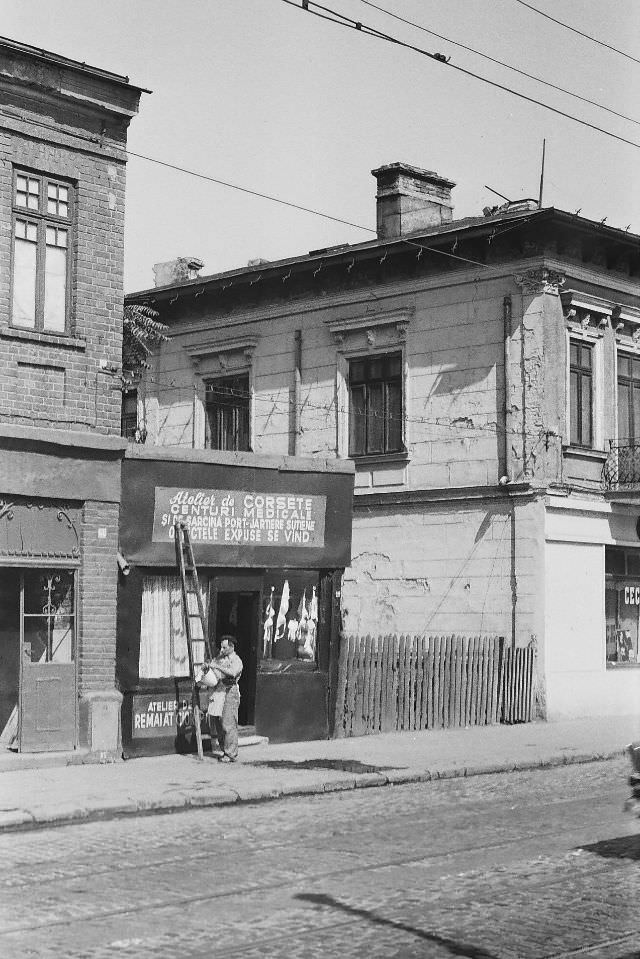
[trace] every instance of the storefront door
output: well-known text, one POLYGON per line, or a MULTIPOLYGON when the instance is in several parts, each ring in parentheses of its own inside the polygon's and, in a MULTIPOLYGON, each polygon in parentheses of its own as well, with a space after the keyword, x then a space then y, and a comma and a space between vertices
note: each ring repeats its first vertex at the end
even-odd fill
POLYGON ((240 693, 239 726, 253 726, 255 719, 255 701, 261 578, 251 577, 217 577, 214 584, 211 606, 212 620, 215 624, 215 629, 211 631, 211 637, 217 647, 223 635, 233 635, 236 639, 236 650, 243 663, 243 672, 240 681, 240 693))
POLYGON ((30 752, 73 749, 76 743, 75 595, 74 571, 66 569, 23 570, 20 575, 19 607, 21 660, 20 665, 19 749, 30 752))
POLYGON ((19 661, 20 639, 20 572, 10 568, 1 568, 0 573, 0 743, 3 748, 17 747, 19 684, 20 665, 19 661))

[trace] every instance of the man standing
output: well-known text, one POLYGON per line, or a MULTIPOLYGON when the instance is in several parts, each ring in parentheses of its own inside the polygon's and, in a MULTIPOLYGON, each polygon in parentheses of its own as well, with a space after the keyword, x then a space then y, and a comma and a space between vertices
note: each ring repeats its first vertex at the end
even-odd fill
POLYGON ((236 761, 238 754, 238 714, 240 699, 240 694, 238 682, 243 668, 242 661, 235 651, 235 636, 225 635, 220 638, 220 650, 217 657, 210 664, 220 677, 220 685, 225 691, 225 698, 221 716, 213 716, 215 729, 219 744, 223 752, 218 761, 227 763, 236 761))

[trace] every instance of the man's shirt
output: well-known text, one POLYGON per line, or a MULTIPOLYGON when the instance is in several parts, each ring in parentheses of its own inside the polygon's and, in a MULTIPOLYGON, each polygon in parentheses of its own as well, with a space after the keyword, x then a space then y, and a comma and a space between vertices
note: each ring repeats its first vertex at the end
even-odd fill
POLYGON ((233 685, 239 679, 243 669, 243 663, 239 656, 234 652, 223 656, 219 656, 213 661, 212 666, 220 665, 225 671, 231 675, 222 674, 221 683, 226 686, 233 685))

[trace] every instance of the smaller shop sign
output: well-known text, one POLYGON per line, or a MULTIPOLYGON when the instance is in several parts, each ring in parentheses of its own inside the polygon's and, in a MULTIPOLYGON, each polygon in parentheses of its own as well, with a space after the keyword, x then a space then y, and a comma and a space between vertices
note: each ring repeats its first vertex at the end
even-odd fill
POLYGON ((640 605, 640 586, 624 586, 624 603, 627 605, 640 605))
POLYGON ((145 739, 172 736, 179 732, 183 732, 192 725, 192 710, 191 703, 185 698, 176 698, 169 695, 147 694, 133 695, 131 728, 133 739, 145 739))
POLYGON ((175 525, 181 521, 188 527, 191 541, 206 544, 228 546, 243 544, 254 546, 320 548, 324 547, 326 496, 289 493, 265 493, 246 490, 178 488, 156 487, 152 541, 158 543, 173 541, 175 525))

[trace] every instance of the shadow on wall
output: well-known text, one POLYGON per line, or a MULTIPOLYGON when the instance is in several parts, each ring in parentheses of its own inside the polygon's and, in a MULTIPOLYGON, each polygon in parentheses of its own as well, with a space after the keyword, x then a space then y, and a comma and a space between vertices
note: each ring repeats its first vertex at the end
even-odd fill
POLYGON ((457 397, 471 387, 487 380, 488 374, 492 367, 479 367, 470 369, 454 368, 440 372, 436 376, 434 382, 425 399, 425 405, 434 396, 448 396, 457 397))

